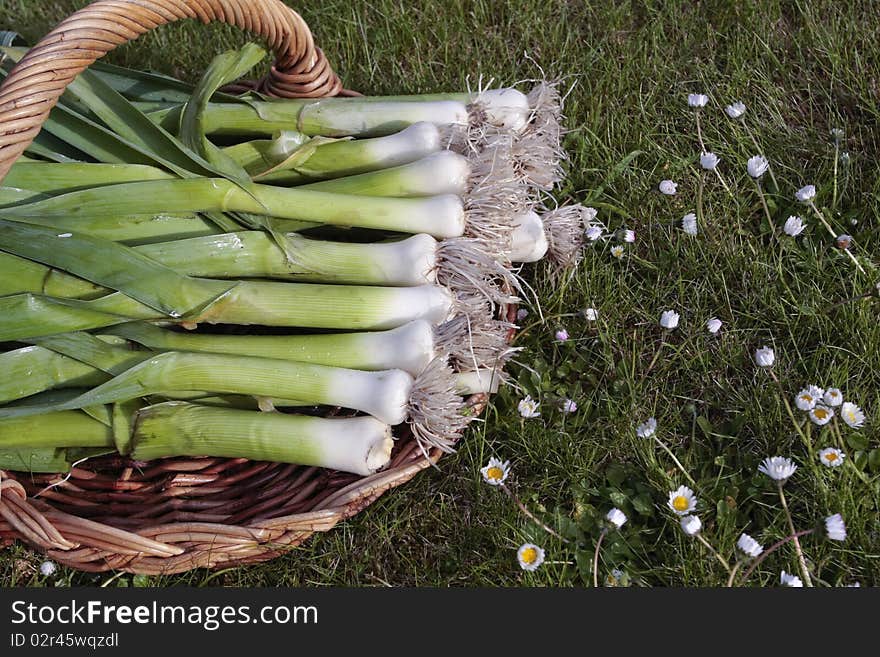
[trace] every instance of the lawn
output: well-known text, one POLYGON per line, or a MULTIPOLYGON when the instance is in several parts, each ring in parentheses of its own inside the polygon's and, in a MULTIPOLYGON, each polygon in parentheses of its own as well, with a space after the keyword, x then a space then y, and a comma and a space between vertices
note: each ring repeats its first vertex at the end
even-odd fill
MULTIPOLYGON (((285 556, 262 565, 162 578, 82 574, 63 570, 52 579, 35 572, 42 558, 19 545, 0 554, 0 580, 18 584, 301 586, 592 586, 594 549, 607 511, 617 506, 629 517, 625 526, 604 536, 597 575, 600 584, 651 586, 724 586, 742 531, 768 547, 790 532, 775 484, 757 470, 765 456, 790 456, 799 468, 783 487, 796 529, 820 528, 801 540, 813 581, 820 586, 880 584, 880 333, 878 283, 880 184, 880 27, 873 2, 743 0, 598 2, 451 0, 442 6, 389 0, 330 0, 296 4, 347 86, 369 94, 428 92, 559 76, 566 91, 567 179, 554 198, 594 206, 609 235, 589 245, 577 270, 559 280, 542 264, 521 272, 533 290, 515 345, 523 348, 509 368, 515 384, 494 397, 481 422, 473 424, 456 453, 347 521, 285 556), (793 399, 808 384, 837 388, 868 415, 863 428, 812 425, 793 399), (531 511, 568 539, 564 543, 528 520, 502 491, 483 482, 479 470, 492 455, 512 461, 508 485, 531 511), (682 484, 695 490, 705 543, 684 533, 666 500, 682 484), (848 233, 863 274, 795 192, 808 183, 817 187, 816 203, 835 234, 848 233), (720 156, 717 173, 703 170, 690 93, 706 93, 710 100, 699 113, 705 147, 720 156), (547 561, 533 573, 519 569, 515 552, 524 541, 543 546, 547 561), (762 177, 766 211, 745 163, 759 152, 767 157, 772 171, 762 177), (843 543, 826 540, 823 519, 837 512, 845 519, 848 535, 843 543), (817 451, 840 445, 847 457, 839 469, 820 464, 817 451), (540 418, 522 418, 516 406, 526 394, 540 402, 540 418), (796 239, 782 231, 788 216, 799 215, 809 227, 796 239), (758 367, 753 354, 766 344, 776 352, 772 369, 758 367), (658 323, 664 310, 680 313, 680 326, 667 332, 658 323), (651 416, 658 421, 654 437, 638 438, 635 427, 651 416), (723 109, 736 100, 746 104, 746 115, 732 121, 723 109), (681 218, 698 213, 698 235, 683 232, 681 218), (674 197, 657 191, 666 178, 679 183, 674 197), (622 228, 635 231, 635 243, 614 237, 622 228), (577 402, 574 414, 559 411, 565 397, 577 402), (705 328, 712 316, 724 323, 715 335, 705 328), (586 307, 599 311, 595 322, 585 319, 586 307), (621 259, 610 254, 617 244, 626 244, 621 259), (559 342, 553 334, 564 327, 570 338, 559 342)), ((246 42, 233 28, 186 23, 161 29, 110 55, 110 61, 195 79, 215 54, 246 42)), ((84 1, 0 0, 0 28, 14 28, 32 42, 84 1)), ((747 584, 778 587, 781 571, 800 573, 795 551, 789 543, 761 562, 747 584)))

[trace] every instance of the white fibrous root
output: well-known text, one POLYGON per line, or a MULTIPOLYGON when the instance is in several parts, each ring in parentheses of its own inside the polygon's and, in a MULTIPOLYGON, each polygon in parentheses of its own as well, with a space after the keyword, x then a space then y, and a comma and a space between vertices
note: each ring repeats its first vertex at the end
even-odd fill
POLYGON ((467 299, 472 298, 478 299, 482 298, 494 305, 518 303, 519 299, 513 293, 520 290, 519 282, 516 277, 507 267, 484 248, 482 242, 473 238, 449 238, 438 243, 437 248, 437 266, 436 277, 438 283, 454 291, 459 299, 463 301, 464 311, 469 313, 467 299))
POLYGON ((531 111, 531 120, 523 132, 515 139, 512 150, 515 168, 523 183, 539 190, 550 191, 564 178, 562 164, 568 157, 562 146, 563 131, 562 98, 558 88, 559 81, 540 81, 527 95, 531 111))
POLYGON ((580 261, 585 238, 585 231, 595 224, 595 210, 579 204, 559 207, 543 213, 542 217, 548 242, 548 248, 547 255, 555 271, 560 272, 577 266, 580 261))
POLYGON ((469 371, 487 368, 500 368, 519 349, 509 346, 508 337, 515 326, 508 322, 494 318, 491 307, 484 301, 476 301, 468 313, 463 313, 440 325, 435 328, 435 344, 438 351, 448 354, 449 362, 456 371, 469 371))
POLYGON ((456 392, 456 374, 447 364, 445 357, 437 357, 416 378, 409 399, 407 411, 409 424, 415 438, 427 458, 429 448, 437 448, 446 453, 454 452, 454 444, 468 424, 469 419, 464 413, 464 398, 456 392))
POLYGON ((466 221, 465 234, 479 241, 485 251, 496 259, 502 259, 504 254, 509 251, 514 227, 512 218, 530 207, 531 201, 527 188, 518 180, 512 164, 510 139, 494 139, 484 144, 478 151, 471 152, 468 157, 471 169, 467 192, 464 201, 466 221))

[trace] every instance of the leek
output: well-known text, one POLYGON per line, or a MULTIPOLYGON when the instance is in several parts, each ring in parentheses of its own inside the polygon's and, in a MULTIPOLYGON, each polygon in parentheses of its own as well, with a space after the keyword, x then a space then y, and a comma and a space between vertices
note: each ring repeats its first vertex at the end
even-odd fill
POLYGON ((167 402, 142 409, 137 416, 132 436, 132 457, 141 460, 178 456, 201 456, 206 455, 297 464, 329 468, 361 475, 372 474, 389 464, 393 442, 390 426, 372 417, 326 418, 216 408, 183 402, 167 402))
MULTIPOLYGON (((287 99, 268 102, 256 101, 246 103, 209 103, 202 115, 202 126, 206 134, 245 136, 271 135, 281 131, 295 131, 311 136, 343 137, 347 136, 366 137, 379 137, 396 133, 415 123, 426 122, 440 126, 453 125, 467 125, 469 120, 468 111, 463 103, 452 101, 432 101, 420 102, 396 101, 379 102, 375 99, 365 103, 359 98, 328 98, 317 100, 287 99)), ((179 124, 182 106, 148 112, 149 118, 170 132, 174 132, 179 124)))
MULTIPOLYGON (((227 294, 208 307, 173 319, 189 326, 204 323, 211 323, 361 330, 378 330, 396 327, 416 319, 425 319, 435 324, 445 321, 453 315, 454 301, 448 292, 436 286, 399 287, 353 286, 239 281, 227 294)), ((86 301, 61 299, 31 294, 22 294, 0 297, 0 342, 20 340, 68 332, 101 328, 132 320, 169 320, 167 316, 118 292, 98 299, 86 301)))
POLYGON ((465 227, 465 212, 458 196, 446 194, 422 198, 382 198, 252 184, 246 191, 232 181, 218 178, 189 179, 149 181, 103 186, 69 193, 30 203, 4 208, 2 214, 13 219, 45 224, 47 218, 64 217, 70 227, 83 217, 118 216, 121 197, 136 208, 139 214, 207 212, 241 212, 344 226, 427 234, 440 238, 461 236, 465 227))
POLYGON ((436 359, 415 378, 400 369, 369 372, 273 359, 198 353, 167 352, 150 358, 76 398, 54 404, 7 407, 0 408, 0 419, 16 418, 126 401, 172 389, 227 394, 239 394, 268 398, 273 396, 300 400, 307 404, 339 406, 368 413, 382 422, 393 425, 409 422, 416 437, 423 443, 448 450, 467 421, 461 413, 462 399, 455 392, 454 374, 442 363, 442 359, 436 359))

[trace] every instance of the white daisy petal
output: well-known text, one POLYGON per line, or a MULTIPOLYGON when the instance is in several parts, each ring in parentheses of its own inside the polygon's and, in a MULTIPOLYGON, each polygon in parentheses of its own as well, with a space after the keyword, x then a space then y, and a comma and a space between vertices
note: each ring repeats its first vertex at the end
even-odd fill
POLYGON ((627 517, 620 509, 616 508, 612 508, 606 515, 606 519, 613 524, 619 529, 627 521, 627 517))
POLYGON ((846 537, 846 528, 842 517, 839 513, 828 517, 825 520, 826 532, 829 539, 836 541, 843 541, 846 537))
POLYGON ((638 437, 643 438, 649 438, 655 433, 657 426, 657 422, 655 418, 652 417, 643 423, 637 426, 636 431, 638 437))
POLYGON ((698 516, 692 515, 686 515, 681 518, 680 523, 683 531, 689 536, 694 536, 700 531, 702 524, 698 516))
POLYGON ((521 416, 525 418, 535 418, 540 416, 540 412, 538 412, 539 404, 528 395, 518 403, 518 410, 521 416))
POLYGON ((769 367, 773 365, 775 361, 775 355, 773 349, 765 346, 755 351, 755 360, 758 365, 762 367, 769 367))
POLYGON ((759 466, 758 470, 772 479, 776 481, 785 481, 792 476, 798 467, 788 458, 779 456, 765 458, 759 466))
POLYGON ((523 570, 530 571, 534 571, 543 563, 545 556, 544 550, 539 546, 529 543, 525 543, 517 550, 517 559, 520 566, 523 570))
POLYGON ((841 407, 840 412, 840 416, 847 425, 853 428, 861 428, 864 424, 866 417, 864 413, 860 407, 850 402, 844 402, 841 407))
POLYGON ((765 550, 757 541, 747 534, 742 533, 737 541, 737 547, 748 556, 753 558, 758 556, 765 550))
POLYGON ((685 486, 680 486, 679 488, 669 493, 668 504, 669 508, 676 514, 682 516, 690 514, 697 507, 697 499, 692 490, 685 486))
POLYGON ((677 328, 680 318, 679 314, 671 310, 667 310, 662 312, 660 319, 660 326, 666 329, 671 330, 677 328))
POLYGON ((838 467, 843 464, 846 455, 839 449, 832 447, 828 447, 818 451, 818 456, 821 463, 829 467, 838 467))
POLYGON ((741 117, 746 111, 746 107, 744 103, 737 101, 725 107, 725 111, 729 117, 735 119, 741 117))
POLYGON ((510 470, 510 461, 503 462, 499 459, 492 457, 489 461, 487 465, 483 467, 480 471, 485 482, 491 485, 496 486, 501 485, 508 477, 510 470))
POLYGON ((803 587, 803 583, 801 579, 797 576, 793 574, 788 574, 783 570, 781 574, 780 581, 783 586, 800 588, 803 587))

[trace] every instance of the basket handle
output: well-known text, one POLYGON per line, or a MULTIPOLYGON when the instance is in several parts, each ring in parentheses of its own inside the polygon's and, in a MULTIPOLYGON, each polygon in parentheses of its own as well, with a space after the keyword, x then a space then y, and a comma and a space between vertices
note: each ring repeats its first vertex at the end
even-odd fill
POLYGON ((336 95, 343 91, 342 84, 320 49, 315 46, 311 32, 304 20, 280 0, 98 0, 71 15, 57 26, 24 56, 0 86, 0 181, 33 140, 67 86, 78 74, 116 47, 162 25, 188 18, 198 19, 203 22, 222 21, 262 36, 276 55, 276 63, 260 86, 263 93, 283 97, 322 97, 336 95))

